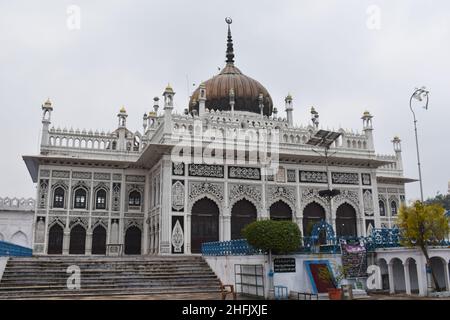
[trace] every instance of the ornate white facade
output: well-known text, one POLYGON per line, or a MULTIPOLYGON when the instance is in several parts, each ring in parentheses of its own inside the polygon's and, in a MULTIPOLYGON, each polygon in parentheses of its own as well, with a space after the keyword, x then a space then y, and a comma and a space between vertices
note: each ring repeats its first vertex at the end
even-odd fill
MULTIPOLYGON (((239 101, 240 87, 230 90, 229 100, 230 110, 205 108, 211 88, 202 84, 193 96, 198 102, 198 109, 188 108, 183 115, 173 111, 174 90, 168 85, 163 94, 163 111, 159 111, 159 98, 155 98, 153 111, 144 114, 142 131, 131 132, 127 127, 126 121, 128 114, 123 107, 118 114, 118 127, 113 132, 83 131, 70 129, 50 128, 53 105, 49 100, 43 104, 43 130, 40 155, 23 157, 33 180, 38 186, 34 223, 33 249, 35 254, 106 254, 116 254, 121 250, 126 254, 174 254, 198 252, 201 241, 227 240, 231 238, 233 226, 240 226, 253 219, 291 219, 298 224, 302 231, 307 231, 306 223, 322 216, 336 229, 365 236, 373 227, 392 226, 397 209, 405 197, 404 183, 414 181, 403 177, 400 141, 397 137, 393 140, 395 155, 377 155, 374 150, 372 116, 364 111, 362 133, 340 129, 341 137, 332 145, 328 173, 323 159, 306 143, 319 129, 317 112, 312 110, 312 124, 294 125, 292 117, 293 97, 286 97, 286 118, 279 117, 266 96, 259 95, 260 113, 235 109, 239 101), (181 136, 192 134, 194 143, 191 154, 195 155, 199 145, 201 155, 205 150, 205 140, 195 145, 198 126, 204 131, 215 130, 223 135, 243 129, 257 131, 268 129, 277 130, 279 137, 278 149, 279 166, 275 173, 265 174, 264 165, 251 163, 244 152, 243 161, 239 161, 239 152, 232 151, 234 163, 208 163, 201 161, 184 162, 174 158, 173 154, 181 136), (342 191, 330 203, 317 192, 326 188, 328 180, 333 188, 342 191), (317 205, 313 211, 312 202, 317 205)), ((230 58, 231 31, 227 51, 227 68, 234 68, 234 55, 230 58)), ((234 140, 237 147, 240 142, 239 137, 234 140)))

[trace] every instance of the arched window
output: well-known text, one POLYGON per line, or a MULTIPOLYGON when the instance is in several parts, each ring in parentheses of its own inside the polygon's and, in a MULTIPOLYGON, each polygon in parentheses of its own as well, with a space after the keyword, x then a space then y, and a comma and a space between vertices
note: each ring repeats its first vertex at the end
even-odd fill
POLYGON ((106 191, 103 189, 99 189, 96 193, 96 209, 106 209, 106 191))
POLYGON ((392 201, 391 204, 391 215, 393 216, 397 215, 397 203, 394 201, 392 201))
POLYGON ((78 188, 75 192, 74 203, 74 208, 79 209, 85 209, 86 207, 86 201, 87 195, 86 190, 82 188, 78 188))
POLYGON ((65 190, 61 187, 57 187, 54 192, 53 205, 54 208, 64 208, 64 204, 65 190))
POLYGON ((385 216, 386 214, 386 210, 384 202, 385 201, 379 200, 379 206, 380 212, 380 216, 385 216))
POLYGON ((130 191, 129 198, 129 206, 132 207, 139 207, 141 204, 141 196, 140 192, 139 192, 135 190, 131 192, 130 191))

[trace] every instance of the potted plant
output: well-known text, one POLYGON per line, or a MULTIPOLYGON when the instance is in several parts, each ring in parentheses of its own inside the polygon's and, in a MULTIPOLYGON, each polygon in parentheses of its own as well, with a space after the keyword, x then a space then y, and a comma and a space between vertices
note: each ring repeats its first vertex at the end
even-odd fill
POLYGON ((324 268, 319 271, 319 278, 330 283, 334 283, 335 287, 327 289, 329 298, 331 300, 342 300, 342 295, 343 291, 341 286, 348 283, 347 277, 348 273, 346 268, 342 265, 334 264, 333 273, 332 275, 329 271, 328 268, 324 268))

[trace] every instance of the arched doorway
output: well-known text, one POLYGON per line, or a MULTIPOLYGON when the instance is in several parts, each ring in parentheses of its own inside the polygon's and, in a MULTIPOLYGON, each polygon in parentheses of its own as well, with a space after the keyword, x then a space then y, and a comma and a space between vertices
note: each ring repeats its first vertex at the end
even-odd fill
POLYGON ((201 253, 201 247, 202 243, 209 242, 219 241, 219 208, 215 202, 207 198, 202 198, 195 203, 192 208, 191 225, 191 253, 201 253))
POLYGON ((280 200, 271 205, 270 208, 270 219, 273 220, 277 220, 281 221, 283 220, 288 221, 292 221, 292 211, 289 205, 287 205, 284 201, 280 200))
POLYGON ((406 292, 405 277, 404 267, 402 261, 398 258, 394 258, 389 262, 392 266, 393 274, 394 289, 394 293, 402 293, 406 292))
POLYGON ((414 258, 409 258, 406 260, 406 264, 409 272, 409 277, 410 287, 411 293, 419 293, 419 286, 418 279, 417 266, 416 262, 414 258))
POLYGON ((231 240, 238 239, 242 239, 243 237, 241 233, 242 229, 247 225, 257 220, 257 211, 254 205, 250 201, 243 199, 238 201, 233 205, 231 213, 231 240))
POLYGON ((125 237, 125 254, 132 255, 137 255, 141 254, 141 230, 136 226, 131 226, 126 230, 125 237))
MULTIPOLYGON (((445 270, 446 266, 447 268, 447 263, 443 258, 435 256, 430 258, 431 266, 433 272, 435 276, 439 286, 439 288, 434 288, 438 291, 443 291, 448 290, 446 278, 447 276, 445 270)), ((432 283, 433 287, 435 287, 435 283, 432 279, 432 283)))
POLYGON ((54 225, 50 227, 48 237, 48 246, 47 253, 50 254, 62 254, 63 244, 63 237, 64 233, 63 229, 59 224, 55 223, 54 225))
POLYGON ((357 235, 356 210, 350 205, 345 203, 339 206, 336 212, 336 235, 339 237, 356 237, 357 235))
POLYGON ((86 232, 85 228, 78 224, 71 229, 70 233, 70 237, 69 254, 85 254, 86 232))
POLYGON ((106 254, 106 229, 101 225, 99 225, 94 228, 92 238, 92 254, 106 254))
POLYGON ((303 211, 303 235, 307 237, 311 236, 311 233, 314 225, 322 220, 326 220, 325 212, 324 208, 316 202, 312 202, 305 207, 303 211))
POLYGON ((389 276, 388 267, 387 263, 385 259, 382 258, 377 261, 377 264, 380 268, 382 283, 382 290, 389 290, 389 276))

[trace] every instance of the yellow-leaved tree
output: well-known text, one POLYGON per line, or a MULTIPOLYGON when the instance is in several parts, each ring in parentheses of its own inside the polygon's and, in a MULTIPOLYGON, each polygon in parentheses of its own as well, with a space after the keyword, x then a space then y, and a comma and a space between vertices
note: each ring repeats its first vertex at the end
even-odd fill
POLYGON ((432 277, 437 291, 441 291, 440 290, 434 271, 431 267, 431 263, 428 251, 428 246, 437 245, 449 235, 449 221, 445 214, 445 209, 441 206, 436 204, 426 205, 417 200, 412 206, 401 206, 397 220, 397 224, 401 232, 401 244, 410 247, 416 247, 420 249, 424 255, 426 260, 428 270, 431 270, 432 277))

